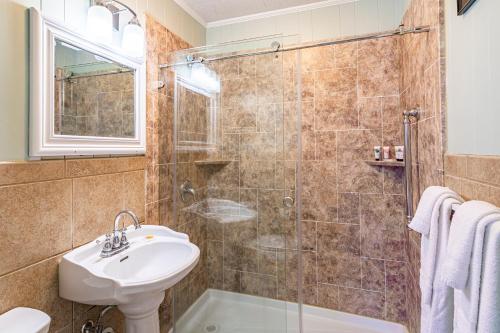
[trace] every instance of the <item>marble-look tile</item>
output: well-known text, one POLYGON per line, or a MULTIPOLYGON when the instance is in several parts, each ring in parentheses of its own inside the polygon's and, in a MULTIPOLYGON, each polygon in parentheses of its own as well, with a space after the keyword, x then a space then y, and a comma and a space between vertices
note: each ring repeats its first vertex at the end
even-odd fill
POLYGON ((467 177, 474 180, 479 181, 493 185, 500 186, 500 177, 499 173, 500 167, 500 157, 496 156, 471 156, 473 155, 467 157, 467 177))
POLYGON ((387 195, 382 196, 371 194, 361 195, 361 254, 366 257, 396 260, 404 260, 405 239, 404 234, 405 227, 404 216, 404 200, 403 196, 387 195))
POLYGON ((224 274, 223 278, 224 280, 223 285, 223 289, 227 291, 238 292, 242 291, 241 290, 241 275, 240 271, 233 270, 224 268, 224 274))
POLYGON ((352 254, 354 256, 360 256, 360 229, 359 225, 347 224, 331 223, 317 222, 317 235, 318 251, 320 255, 340 253, 352 254))
POLYGON ((388 320, 405 323, 407 319, 406 295, 407 283, 407 270, 406 263, 402 262, 388 261, 386 263, 386 279, 387 283, 386 294, 386 319, 388 320))
POLYGON ((283 248, 284 239, 285 235, 284 224, 286 217, 286 212, 283 204, 284 192, 281 190, 259 190, 258 197, 258 224, 259 246, 278 248, 283 248), (273 242, 269 240, 273 238, 273 242))
POLYGON ((276 165, 274 160, 245 160, 240 163, 241 167, 239 171, 239 183, 241 187, 250 188, 273 188, 275 184, 275 177, 276 165))
POLYGON ((339 193, 339 222, 344 223, 359 224, 360 220, 359 205, 360 197, 359 193, 339 193))
POLYGON ((273 298, 277 298, 277 278, 274 276, 272 276, 261 274, 250 273, 242 272, 241 277, 241 292, 247 294, 264 297, 273 298))
POLYGON ((214 288, 221 289, 223 284, 223 274, 224 264, 223 266, 224 258, 223 247, 222 242, 208 241, 207 244, 207 262, 208 280, 208 284, 210 288, 214 288))
POLYGON ((448 175, 459 177, 464 177, 466 176, 467 168, 467 156, 465 155, 454 155, 446 154, 444 158, 444 165, 445 173, 448 175))
MULTIPOLYGON (((138 217, 140 221, 144 221, 145 217, 145 175, 144 171, 140 170, 141 171, 128 172, 123 174, 123 180, 124 184, 123 187, 124 204, 123 205, 124 209, 130 210, 134 212, 138 217)), ((133 223, 133 221, 128 217, 123 219, 125 223, 133 223)))
POLYGON ((382 193, 383 187, 383 176, 381 172, 381 167, 368 166, 364 161, 353 161, 351 162, 345 162, 339 163, 338 178, 339 176, 339 191, 346 192, 373 193, 382 193))
POLYGON ((316 97, 315 100, 315 129, 323 131, 328 130, 353 129, 358 127, 359 122, 356 96, 354 92, 346 94, 328 95, 316 97))
POLYGON ((339 305, 341 301, 339 298, 339 287, 334 285, 319 283, 318 286, 318 302, 319 306, 329 309, 335 310, 339 310, 339 305))
POLYGON ((363 98, 359 99, 358 103, 359 115, 360 128, 367 129, 378 129, 382 128, 382 98, 378 97, 374 97, 372 98, 363 98))
POLYGON ((315 141, 315 154, 317 160, 336 160, 337 156, 337 144, 336 140, 337 136, 337 132, 333 131, 328 131, 324 132, 316 132, 315 141))
POLYGON ((317 222, 313 221, 301 221, 302 225, 302 250, 312 251, 316 251, 317 249, 317 222))
POLYGON ((404 169, 400 168, 384 167, 383 170, 384 179, 383 188, 384 194, 404 194, 404 169))
POLYGON ((342 69, 335 69, 315 72, 314 78, 315 90, 315 96, 335 96, 339 94, 348 94, 356 91, 357 83, 357 72, 356 68, 344 68, 342 69))
POLYGON ((239 185, 239 162, 232 162, 222 168, 217 166, 211 167, 206 167, 210 173, 208 180, 208 186, 214 186, 221 187, 229 189, 233 188, 237 188, 239 185))
POLYGON ((375 130, 353 130, 351 131, 344 131, 338 132, 338 159, 344 163, 357 160, 373 160, 373 147, 381 144, 381 131, 375 130))
POLYGON ((123 174, 111 174, 106 175, 78 178, 73 180, 73 246, 78 246, 88 242, 103 234, 111 232, 113 228, 112 224, 115 216, 123 207, 123 174))
POLYGON ((41 181, 55 180, 64 178, 64 160, 58 160, 56 161, 24 162, 0 162, 0 186, 41 181))
POLYGON ((305 72, 322 70, 334 68, 336 59, 335 55, 335 51, 336 51, 334 46, 325 46, 321 47, 308 48, 301 50, 301 70, 305 72))
POLYGON ((318 266, 318 282, 323 283, 332 284, 340 286, 357 288, 361 288, 361 260, 359 256, 347 253, 342 253, 324 252, 319 255, 317 264, 318 266))
POLYGON ((358 43, 354 42, 355 43, 349 43, 339 44, 335 45, 335 68, 357 67, 357 63, 358 43))
POLYGON ((224 268, 241 271, 258 273, 258 250, 253 247, 246 247, 241 245, 237 243, 233 243, 228 241, 229 242, 224 242, 224 268))
POLYGON ((277 250, 273 249, 268 250, 264 249, 259 249, 258 256, 258 270, 259 274, 261 274, 273 276, 277 276, 277 250))
POLYGON ((358 56, 358 66, 359 90, 360 96, 369 97, 395 95, 399 94, 399 51, 397 38, 384 38, 364 41, 359 43, 358 56))
POLYGON ((72 200, 71 185, 71 179, 55 181, 0 187, 0 223, 2 227, 2 232, 0 238, 0 255, 2 259, 0 265, 0 275, 10 272, 71 249, 72 227, 72 212, 71 204, 72 200))
POLYGON ((368 290, 378 291, 385 292, 386 282, 385 262, 383 260, 366 258, 362 258, 362 288, 368 290))
POLYGON ((308 220, 325 221, 336 221, 338 208, 336 186, 337 178, 336 165, 330 161, 305 161, 301 164, 303 169, 302 176, 302 219, 308 220))
POLYGON ((276 153, 275 132, 274 134, 274 130, 272 133, 242 133, 240 136, 240 156, 242 160, 257 160, 262 161, 267 160, 271 160, 275 159, 276 153))
POLYGON ((58 263, 61 257, 54 257, 17 271, 0 277, 0 314, 16 307, 29 307, 39 309, 47 313, 51 318, 51 331, 54 332, 70 324, 72 320, 72 303, 59 297, 58 274, 58 263))
POLYGON ((80 177, 124 172, 129 171, 140 170, 145 168, 145 161, 144 157, 124 157, 122 158, 113 158, 91 159, 72 159, 66 160, 66 177, 80 177))
POLYGON ((223 142, 222 155, 223 159, 235 160, 239 160, 240 151, 239 148, 239 144, 240 138, 239 134, 224 134, 223 137, 223 142))
POLYGON ((420 167, 421 165, 419 174, 420 178, 420 187, 422 191, 429 186, 442 184, 442 174, 437 170, 443 170, 443 159, 439 125, 439 121, 437 117, 433 117, 418 122, 418 160, 420 167))
POLYGON ((383 319, 384 313, 385 298, 383 293, 358 289, 346 288, 341 287, 339 290, 339 299, 344 300, 350 300, 347 302, 340 302, 339 306, 339 310, 342 311, 370 317, 383 319))

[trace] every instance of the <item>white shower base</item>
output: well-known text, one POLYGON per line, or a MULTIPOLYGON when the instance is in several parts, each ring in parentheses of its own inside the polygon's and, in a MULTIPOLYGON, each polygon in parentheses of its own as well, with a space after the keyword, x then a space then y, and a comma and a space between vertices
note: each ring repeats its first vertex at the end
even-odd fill
MULTIPOLYGON (((298 325, 297 304, 264 298, 217 290, 209 289, 195 302, 177 322, 176 333, 298 333, 298 325)), ((304 333, 408 333, 405 327, 399 324, 306 305, 303 308, 303 321, 304 333)))

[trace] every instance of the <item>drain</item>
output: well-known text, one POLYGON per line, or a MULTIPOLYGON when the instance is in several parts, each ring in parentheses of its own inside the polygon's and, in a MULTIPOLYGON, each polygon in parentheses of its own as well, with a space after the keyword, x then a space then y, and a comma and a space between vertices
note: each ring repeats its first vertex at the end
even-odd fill
POLYGON ((207 324, 205 327, 205 332, 210 333, 214 333, 218 332, 218 325, 214 324, 207 324))

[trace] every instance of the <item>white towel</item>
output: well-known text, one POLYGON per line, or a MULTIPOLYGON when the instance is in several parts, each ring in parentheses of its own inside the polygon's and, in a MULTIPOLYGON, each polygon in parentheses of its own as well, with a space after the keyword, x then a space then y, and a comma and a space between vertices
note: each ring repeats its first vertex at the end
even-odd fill
POLYGON ((455 192, 450 189, 446 187, 436 186, 430 186, 423 192, 418 205, 415 215, 409 225, 410 228, 418 232, 423 235, 428 235, 430 231, 432 214, 433 210, 440 198, 443 198, 439 204, 446 198, 454 198, 459 199, 459 196, 455 192))
POLYGON ((430 254, 429 249, 431 240, 426 236, 422 236, 422 258, 421 276, 426 274, 423 270, 430 269, 428 263, 432 257, 435 257, 435 273, 432 284, 432 296, 431 303, 427 304, 422 296, 421 305, 421 333, 453 333, 453 289, 449 287, 442 281, 441 276, 443 264, 446 259, 446 248, 451 221, 450 216, 452 205, 461 203, 455 199, 445 199, 439 210, 438 229, 431 227, 430 235, 433 240, 437 240, 434 252, 430 254))
POLYGON ((486 309, 490 308, 485 300, 491 298, 485 295, 489 295, 492 286, 500 280, 499 276, 482 277, 482 272, 483 264, 487 258, 489 261, 494 254, 490 251, 488 259, 487 254, 484 250, 487 244, 485 241, 487 232, 489 226, 496 222, 500 222, 500 210, 498 214, 490 214, 483 218, 478 222, 474 238, 469 273, 469 277, 466 285, 463 290, 455 290, 454 296, 455 298, 455 324, 457 332, 465 332, 475 333, 478 324, 479 308, 486 309), (480 298, 481 294, 485 299, 480 298))
POLYGON ((500 332, 500 244, 500 223, 493 223, 487 230, 487 234, 484 241, 483 254, 484 252, 482 274, 482 282, 480 294, 480 301, 477 330, 477 332, 486 333, 500 332))
POLYGON ((478 224, 484 218, 492 214, 500 214, 500 210, 491 204, 480 201, 470 201, 463 204, 456 210, 450 230, 450 235, 447 248, 447 260, 444 265, 443 278, 446 284, 455 289, 465 289, 469 274, 469 269, 472 258, 472 253, 474 241, 478 224))
MULTIPOLYGON (((454 200, 455 203, 460 203, 464 200, 453 191, 444 187, 433 186, 426 189, 423 194, 418 206, 416 215, 408 227, 422 234, 421 245, 421 255, 420 286, 422 294, 422 300, 426 305, 431 305, 432 299, 433 287, 436 265, 437 248, 439 233, 439 220, 441 207, 444 201, 448 199, 454 200)), ((443 217, 449 220, 449 215, 443 217)), ((451 210, 451 206, 448 208, 451 210)))

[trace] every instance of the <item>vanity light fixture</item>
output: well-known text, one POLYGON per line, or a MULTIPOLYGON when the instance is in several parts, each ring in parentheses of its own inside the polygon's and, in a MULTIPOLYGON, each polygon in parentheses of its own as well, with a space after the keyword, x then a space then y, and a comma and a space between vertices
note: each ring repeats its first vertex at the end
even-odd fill
POLYGON ((96 3, 88 9, 87 22, 87 33, 89 37, 96 41, 104 44, 108 44, 112 43, 113 35, 113 14, 105 5, 96 3))
POLYGON ((124 28, 122 38, 122 49, 128 54, 135 57, 142 57, 144 54, 144 30, 139 23, 139 22, 135 16, 124 28))
POLYGON ((143 57, 144 53, 145 33, 140 23, 136 12, 127 5, 120 1, 114 0, 93 0, 88 12, 87 25, 87 32, 91 38, 99 42, 109 44, 113 43, 113 31, 120 31, 120 14, 127 11, 132 17, 128 23, 123 28, 121 42, 121 48, 127 55, 138 58, 143 57))

